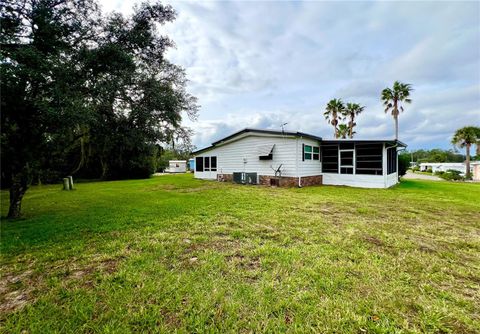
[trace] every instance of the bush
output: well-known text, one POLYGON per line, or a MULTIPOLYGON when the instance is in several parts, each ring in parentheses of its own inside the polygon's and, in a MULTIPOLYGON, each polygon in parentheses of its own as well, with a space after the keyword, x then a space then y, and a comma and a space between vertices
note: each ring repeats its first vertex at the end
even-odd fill
POLYGON ((428 173, 432 173, 432 168, 429 168, 425 171, 428 173))
POLYGON ((411 168, 413 172, 416 172, 420 170, 420 167, 419 166, 415 166, 411 168))
POLYGON ((404 155, 400 154, 399 156, 398 154, 398 175, 399 177, 405 175, 408 168, 409 168, 410 164, 410 158, 408 155, 404 155))
POLYGON ((442 178, 449 181, 455 181, 464 180, 464 177, 461 176, 459 171, 455 170, 447 170, 447 171, 439 175, 442 178))

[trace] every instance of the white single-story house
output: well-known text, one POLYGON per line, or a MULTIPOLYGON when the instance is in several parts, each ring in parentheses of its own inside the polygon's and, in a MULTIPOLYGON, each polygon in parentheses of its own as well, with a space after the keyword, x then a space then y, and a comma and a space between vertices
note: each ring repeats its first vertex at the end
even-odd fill
POLYGON ((324 140, 320 137, 305 133, 255 129, 246 128, 215 142, 211 146, 194 152, 195 162, 195 178, 256 184, 285 186, 332 185, 340 185, 369 188, 388 188, 398 183, 398 162, 397 151, 406 148, 405 144, 397 140, 366 140, 346 139, 324 140))
POLYGON ((184 160, 170 160, 169 162, 169 166, 166 172, 171 173, 185 173, 187 169, 187 162, 184 160))
POLYGON ((426 171, 430 169, 432 170, 432 173, 439 172, 445 172, 449 170, 454 170, 459 172, 463 175, 465 175, 466 171, 466 164, 462 162, 450 163, 444 162, 446 163, 421 163, 420 166, 420 171, 426 171))

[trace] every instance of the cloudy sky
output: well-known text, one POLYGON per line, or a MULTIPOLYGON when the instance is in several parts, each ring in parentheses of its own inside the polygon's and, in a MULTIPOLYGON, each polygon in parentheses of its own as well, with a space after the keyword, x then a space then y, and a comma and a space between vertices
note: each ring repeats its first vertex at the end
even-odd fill
MULTIPOLYGON (((198 98, 201 106, 199 119, 196 123, 184 122, 195 130, 194 143, 199 149, 230 133, 246 127, 280 129, 280 124, 287 123, 286 129, 311 133, 327 138, 332 138, 333 130, 324 119, 323 112, 328 101, 333 98, 341 98, 347 102, 359 102, 367 107, 357 122, 357 138, 394 138, 394 124, 391 115, 385 115, 379 98, 381 90, 397 80, 413 84, 412 103, 399 118, 400 137, 411 149, 440 147, 451 148, 450 139, 455 129, 468 125, 480 126, 480 2, 439 2, 370 2, 319 1, 301 2, 268 1, 254 2, 201 2, 169 1, 179 14, 176 21, 162 28, 162 32, 170 36, 176 42, 176 49, 169 50, 168 59, 185 68, 189 79, 189 91, 198 98)), ((102 4, 105 11, 131 12, 132 0, 103 0, 102 4)))

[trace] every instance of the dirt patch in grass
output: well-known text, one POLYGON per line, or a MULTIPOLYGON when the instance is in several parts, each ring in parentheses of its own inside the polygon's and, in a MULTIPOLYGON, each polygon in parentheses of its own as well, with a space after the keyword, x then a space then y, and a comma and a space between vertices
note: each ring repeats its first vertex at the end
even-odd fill
POLYGON ((31 289, 23 289, 21 290, 17 290, 7 293, 4 298, 0 303, 0 312, 6 312, 13 311, 22 308, 30 302, 31 298, 31 289))
POLYGON ((235 266, 244 270, 255 270, 260 268, 261 266, 261 262, 259 257, 253 256, 255 257, 246 256, 242 254, 238 253, 234 253, 236 254, 226 256, 226 261, 233 264, 235 266))
POLYGON ((170 184, 157 184, 157 185, 146 187, 142 189, 147 192, 154 191, 160 191, 164 190, 168 191, 177 190, 178 188, 177 186, 170 184))
POLYGON ((215 184, 209 184, 211 183, 203 185, 194 187, 181 187, 171 184, 159 184, 152 186, 144 188, 144 191, 150 192, 151 191, 174 191, 177 193, 185 193, 202 192, 207 190, 219 188, 219 185, 215 184))
POLYGON ((68 264, 66 271, 64 265, 53 265, 46 269, 44 274, 36 275, 32 269, 19 273, 12 273, 2 274, 0 281, 0 312, 12 312, 22 308, 29 304, 35 302, 35 291, 45 288, 45 282, 49 276, 57 275, 63 271, 62 284, 67 284, 73 281, 85 281, 85 286, 90 286, 94 283, 86 278, 97 272, 101 272, 109 275, 117 271, 118 264, 123 257, 104 259, 92 262, 86 266, 78 264, 68 264))
MULTIPOLYGON (((221 238, 210 240, 201 240, 201 241, 185 238, 181 240, 183 244, 186 245, 180 255, 180 259, 182 264, 181 267, 191 267, 198 264, 203 262, 200 260, 201 254, 212 252, 222 254, 230 253, 235 252, 242 248, 240 240, 229 238, 221 238)), ((177 266, 172 265, 172 269, 177 266)))
POLYGON ((204 185, 199 187, 195 187, 180 189, 177 190, 177 192, 182 193, 187 193, 202 192, 206 190, 216 189, 220 187, 218 185, 214 185, 208 184, 210 185, 204 185))
POLYGON ((188 239, 183 239, 183 242, 189 245, 185 249, 184 254, 188 255, 201 253, 207 251, 213 251, 217 252, 222 253, 234 250, 241 248, 241 243, 238 239, 226 238, 219 238, 211 240, 203 241, 195 241, 188 239))
POLYGON ((367 235, 363 237, 363 240, 378 247, 382 247, 386 246, 384 242, 381 240, 373 236, 367 235))
MULTIPOLYGON (((160 312, 165 324, 169 327, 174 328, 179 328, 182 324, 182 322, 179 316, 175 313, 166 309, 162 309, 160 312)), ((160 326, 162 322, 158 321, 157 326, 160 326)))
POLYGON ((96 272, 100 272, 105 273, 109 275, 117 271, 117 269, 119 262, 124 257, 116 257, 118 258, 104 259, 99 261, 72 271, 68 270, 67 278, 72 279, 81 279, 86 276, 90 275, 96 272))
POLYGON ((17 274, 12 274, 2 275, 0 279, 0 302, 0 312, 6 312, 13 311, 21 308, 25 306, 32 298, 32 289, 29 285, 33 271, 31 270, 25 270, 27 271, 17 274))
POLYGON ((418 247, 418 248, 421 252, 428 253, 433 253, 431 254, 438 252, 429 246, 425 244, 420 244, 418 247))

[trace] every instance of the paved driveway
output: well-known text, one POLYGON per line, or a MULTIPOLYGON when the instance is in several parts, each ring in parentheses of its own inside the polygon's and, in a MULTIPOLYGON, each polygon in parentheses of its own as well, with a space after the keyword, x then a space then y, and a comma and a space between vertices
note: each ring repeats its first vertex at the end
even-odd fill
POLYGON ((441 181, 445 181, 441 178, 433 175, 429 175, 418 173, 414 173, 410 171, 406 171, 408 172, 403 176, 403 178, 408 179, 417 179, 426 180, 441 181))

